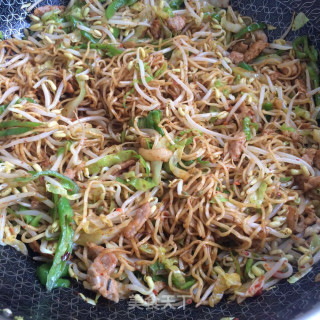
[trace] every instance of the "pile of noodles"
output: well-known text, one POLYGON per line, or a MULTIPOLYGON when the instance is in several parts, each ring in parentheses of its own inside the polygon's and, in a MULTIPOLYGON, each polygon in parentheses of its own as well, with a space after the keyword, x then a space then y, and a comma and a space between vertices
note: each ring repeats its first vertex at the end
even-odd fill
POLYGON ((185 8, 172 13, 186 17, 184 30, 168 39, 154 40, 149 28, 166 2, 140 1, 140 8, 123 7, 108 21, 103 18, 107 2, 85 0, 82 11, 89 26, 70 31, 70 22, 43 21, 34 15, 31 30, 26 30, 23 40, 16 38, 0 41, 0 105, 5 105, 0 115, 1 121, 15 120, 36 122, 42 124, 27 132, 0 138, 0 245, 9 245, 28 255, 27 245, 36 241, 39 245, 36 260, 48 262, 54 254, 60 232, 59 225, 49 213, 54 205, 51 189, 63 195, 63 185, 52 176, 22 184, 14 183, 15 178, 28 176, 29 171, 53 170, 68 176, 76 182, 81 191, 69 197, 74 213, 74 244, 69 263, 69 275, 90 288, 85 275, 91 262, 88 256, 87 242, 111 248, 119 260, 113 278, 120 283, 120 296, 124 298, 134 293, 136 300, 146 305, 155 303, 163 293, 190 295, 196 304, 217 304, 225 293, 240 301, 270 287, 287 277, 292 283, 307 273, 320 258, 318 234, 320 230, 318 192, 316 188, 306 193, 296 184, 295 176, 315 177, 320 171, 302 158, 307 148, 319 149, 320 136, 316 121, 318 110, 313 101, 309 75, 304 62, 295 57, 290 43, 271 45, 264 54, 272 54, 281 49, 278 58, 261 59, 252 64, 254 72, 239 71, 228 57, 232 36, 231 25, 243 27, 250 19, 239 15, 230 8, 218 9, 221 16, 228 18, 223 27, 217 20, 206 20, 202 11, 207 2, 185 1, 185 8), (124 171, 118 164, 93 173, 87 168, 105 156, 132 149, 138 153, 140 147, 149 150, 148 161, 137 159, 124 171), (157 272, 159 276, 166 274, 166 281, 145 281, 150 265, 169 260, 187 278, 195 280, 189 289, 179 289, 172 282, 174 271, 157 272), (232 160, 228 147, 242 129, 242 110, 246 107, 255 126, 250 127, 252 138, 246 142, 238 160, 232 160), (78 48, 83 41, 79 29, 95 33, 100 43, 109 43, 122 50, 120 54, 110 57, 97 50, 78 48), (150 203, 151 215, 135 236, 127 240, 121 231, 130 223, 141 203, 150 203), (156 129, 139 127, 139 120, 154 110, 161 110, 162 117, 157 129, 162 129, 163 136, 156 129), (148 190, 138 189, 126 182, 130 174, 147 181, 154 177, 160 182, 148 190), (277 98, 282 101, 282 109, 263 110, 263 103, 277 98), (166 164, 161 159, 161 152, 151 150, 166 148, 171 155, 166 164), (26 220, 26 216, 42 216, 37 226, 29 225, 26 220), (289 210, 296 212, 295 230, 290 229, 289 210), (295 81, 299 77, 305 84, 308 92, 303 95, 295 81), (272 82, 272 74, 280 72, 281 76, 272 82), (121 32, 116 39, 113 35, 113 27, 121 32), (294 112, 298 105, 305 113, 294 112), (143 40, 136 35, 143 31, 143 40))

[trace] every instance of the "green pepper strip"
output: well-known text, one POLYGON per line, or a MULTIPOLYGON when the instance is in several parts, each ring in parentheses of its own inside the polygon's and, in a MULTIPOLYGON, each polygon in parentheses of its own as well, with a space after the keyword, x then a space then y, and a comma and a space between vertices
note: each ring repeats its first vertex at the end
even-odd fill
POLYGON ((54 207, 52 208, 52 212, 51 212, 53 220, 54 222, 57 219, 58 215, 58 203, 59 199, 58 194, 52 194, 53 196, 54 207))
POLYGON ((303 36, 295 38, 292 44, 296 54, 297 58, 302 59, 304 59, 309 58, 311 61, 316 62, 318 58, 318 54, 316 50, 313 46, 309 47, 308 43, 308 39, 307 36, 303 36))
POLYGON ((42 124, 43 123, 31 122, 27 122, 29 121, 24 122, 15 120, 10 120, 8 121, 4 121, 0 123, 0 128, 17 127, 27 127, 31 128, 41 126, 42 124))
MULTIPOLYGON (((43 264, 38 267, 37 268, 36 272, 40 282, 42 285, 46 285, 48 274, 52 264, 46 263, 44 264, 43 264)), ((58 279, 58 280, 55 285, 54 288, 61 287, 69 287, 70 285, 70 281, 67 279, 58 279)), ((68 266, 66 265, 61 276, 63 277, 68 276, 68 266)))
POLYGON ((250 271, 251 267, 253 264, 253 259, 251 258, 249 258, 246 263, 245 269, 245 273, 247 276, 250 271))
POLYGON ((295 38, 292 44, 295 51, 296 55, 299 59, 302 59, 307 58, 307 53, 303 51, 300 50, 300 46, 301 46, 305 47, 307 43, 307 38, 306 36, 303 36, 295 38))
POLYGON ((0 105, 0 114, 1 114, 5 111, 9 104, 4 104, 6 105, 0 105))
POLYGON ((254 23, 244 28, 234 35, 234 38, 237 39, 243 38, 245 34, 249 32, 253 32, 258 30, 265 29, 267 27, 265 23, 254 23))
POLYGON ((231 256, 235 265, 237 273, 239 274, 242 279, 243 277, 241 270, 240 265, 238 260, 232 252, 231 251, 231 256))
MULTIPOLYGON (((86 25, 83 22, 71 15, 70 16, 66 16, 66 18, 70 23, 71 21, 73 29, 75 29, 77 28, 77 24, 84 26, 86 25)), ((80 30, 81 35, 85 38, 92 43, 97 43, 98 41, 98 39, 94 38, 89 32, 82 30, 80 30)))
MULTIPOLYGON (((24 97, 25 98, 18 99, 16 103, 16 104, 20 103, 24 100, 29 101, 27 102, 36 103, 34 104, 38 103, 33 99, 32 98, 24 97)), ((0 105, 0 114, 2 114, 8 106, 10 104, 3 104, 5 105, 0 105)))
MULTIPOLYGON (((313 88, 315 88, 319 87, 319 81, 318 68, 315 62, 312 61, 307 64, 307 68, 310 76, 310 78, 313 83, 313 88)), ((318 93, 314 95, 314 97, 316 106, 319 106, 320 104, 320 93, 318 93)))
POLYGON ((170 1, 169 5, 171 9, 176 10, 180 9, 180 8, 184 2, 183 0, 173 0, 171 1, 170 1))
POLYGON ((53 289, 57 283, 58 279, 62 276, 67 263, 68 257, 72 253, 73 239, 74 232, 72 227, 73 217, 73 211, 67 198, 61 197, 58 203, 58 208, 59 220, 60 228, 61 232, 57 248, 56 249, 54 258, 53 263, 50 269, 47 277, 46 286, 49 291, 53 289))
POLYGON ((77 184, 74 181, 67 177, 55 171, 49 170, 44 170, 46 171, 35 172, 37 173, 32 172, 28 172, 32 174, 32 176, 30 177, 23 177, 15 178, 15 181, 20 182, 27 182, 32 181, 37 179, 41 176, 52 176, 57 178, 61 180, 66 186, 71 194, 74 194, 79 192, 79 188, 77 184))
POLYGON ((178 283, 180 282, 175 281, 175 277, 172 277, 172 281, 175 286, 179 289, 184 290, 190 289, 190 288, 198 281, 191 276, 187 277, 186 276, 185 282, 184 284, 178 283))
MULTIPOLYGON (((107 55, 111 57, 116 56, 122 53, 123 51, 110 44, 100 43, 91 43, 90 45, 90 49, 105 50, 107 50, 107 55)), ((78 47, 81 49, 87 49, 87 44, 82 44, 78 47)))
POLYGON ((0 132, 0 137, 5 137, 13 135, 17 135, 25 133, 29 131, 33 130, 33 128, 24 127, 20 127, 18 128, 13 128, 1 131, 0 132))
POLYGON ((120 34, 120 29, 116 27, 113 27, 113 32, 112 33, 115 38, 118 38, 120 34))
MULTIPOLYGON (((23 216, 27 225, 28 223, 30 226, 30 224, 34 218, 34 216, 28 215, 23 215, 23 216)), ((19 211, 21 211, 29 209, 25 207, 20 205, 19 208, 18 212, 19 211)), ((17 214, 16 212, 15 214, 17 214)))
POLYGON ((238 67, 240 67, 246 70, 250 71, 254 71, 254 68, 249 65, 246 63, 242 61, 242 63, 241 61, 238 65, 238 67))
POLYGON ((262 108, 263 110, 270 111, 273 109, 273 103, 271 102, 265 102, 267 103, 263 103, 262 108))
POLYGON ((130 6, 134 4, 138 0, 113 0, 108 6, 105 12, 105 17, 108 19, 110 19, 116 12, 117 11, 121 8, 127 5, 128 6, 130 6))
POLYGON ((251 129, 250 127, 251 121, 249 117, 245 117, 243 120, 243 130, 246 136, 247 141, 248 140, 251 140, 252 136, 251 129))
POLYGON ((39 223, 42 218, 42 214, 39 215, 34 217, 33 218, 30 224, 30 225, 34 227, 38 227, 39 223))

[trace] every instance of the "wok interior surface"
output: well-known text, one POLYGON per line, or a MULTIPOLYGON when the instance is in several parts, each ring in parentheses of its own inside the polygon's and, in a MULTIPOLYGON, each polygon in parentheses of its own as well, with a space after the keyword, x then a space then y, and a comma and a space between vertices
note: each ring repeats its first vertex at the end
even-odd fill
MULTIPOLYGON (((320 265, 316 266, 310 273, 298 282, 292 285, 284 281, 269 291, 265 292, 261 296, 245 300, 242 304, 224 301, 213 308, 201 307, 197 309, 189 306, 184 309, 176 309, 160 306, 147 310, 140 308, 133 309, 131 302, 121 301, 118 305, 101 298, 97 306, 93 306, 84 302, 78 294, 80 292, 93 299, 95 294, 86 290, 74 281, 71 289, 57 289, 49 293, 39 282, 35 273, 35 269, 38 264, 29 257, 24 256, 10 247, 0 247, 0 309, 10 308, 15 316, 21 316, 25 319, 114 319, 171 319, 219 319, 223 317, 237 317, 241 319, 291 319, 302 313, 309 311, 320 299, 320 285, 314 281, 316 274, 320 272, 320 265)), ((269 32, 270 39, 276 39, 289 26, 293 11, 299 12, 303 11, 308 17, 311 23, 294 34, 289 34, 288 39, 292 39, 297 35, 307 34, 312 42, 320 50, 320 21, 319 0, 312 0, 307 2, 286 0, 277 1, 271 0, 253 0, 245 1, 237 0, 231 2, 232 6, 243 14, 251 16, 257 21, 264 21, 278 28, 269 32)), ((29 1, 23 0, 3 0, 0 6, 0 26, 6 37, 25 27, 25 14, 20 11, 21 5, 29 1)), ((40 5, 51 4, 65 4, 65 1, 43 1, 40 5)))

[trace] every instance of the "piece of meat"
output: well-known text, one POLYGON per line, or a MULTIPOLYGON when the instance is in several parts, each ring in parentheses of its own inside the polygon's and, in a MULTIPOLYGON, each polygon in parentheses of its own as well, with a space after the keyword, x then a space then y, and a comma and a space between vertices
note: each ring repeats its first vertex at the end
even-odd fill
POLYGON ((283 132, 283 135, 288 137, 292 139, 294 142, 298 142, 301 141, 301 138, 298 132, 294 131, 295 132, 287 131, 287 130, 283 132))
POLYGON ((232 62, 232 63, 237 64, 243 61, 244 59, 244 54, 236 51, 233 51, 231 52, 229 57, 232 62))
POLYGON ((276 80, 282 76, 284 75, 280 73, 281 72, 275 71, 273 72, 268 74, 268 75, 272 82, 276 81, 276 80))
POLYGON ((169 28, 170 29, 174 32, 178 32, 182 30, 185 27, 186 23, 185 19, 184 17, 179 15, 175 15, 174 17, 170 18, 167 19, 167 24, 169 28))
POLYGON ((252 43, 249 48, 244 55, 244 61, 247 62, 248 62, 252 60, 258 56, 268 45, 269 44, 264 42, 260 40, 259 41, 252 43))
POLYGON ((154 284, 154 291, 158 292, 157 293, 157 294, 166 287, 166 286, 165 282, 161 281, 156 281, 154 284))
POLYGON ((49 12, 53 10, 58 10, 63 11, 65 10, 65 6, 51 5, 46 5, 35 9, 33 13, 34 15, 39 17, 43 16, 46 12, 49 12))
POLYGON ((297 224, 298 218, 298 212, 294 207, 288 206, 287 221, 288 226, 293 232, 295 229, 297 224))
POLYGON ((269 42, 268 41, 267 35, 266 35, 264 31, 260 30, 256 30, 258 31, 254 31, 253 33, 255 37, 255 40, 258 41, 260 40, 261 41, 265 43, 269 42))
POLYGON ((305 214, 307 215, 304 220, 305 225, 307 225, 309 226, 313 224, 317 221, 317 218, 314 206, 312 205, 305 207, 304 215, 305 214))
POLYGON ((275 108, 275 109, 279 109, 279 110, 283 108, 283 101, 281 99, 277 98, 275 98, 273 104, 275 108))
POLYGON ((51 164, 50 158, 46 155, 44 156, 44 160, 41 161, 41 167, 44 168, 48 168, 51 164))
POLYGON ((74 169, 69 168, 65 170, 64 175, 69 178, 72 179, 74 179, 76 172, 76 170, 74 169))
POLYGON ((227 8, 229 6, 229 2, 231 1, 228 0, 211 0, 207 2, 209 3, 213 6, 217 8, 227 8))
POLYGON ((88 269, 87 274, 87 280, 90 285, 92 289, 98 291, 102 296, 115 302, 119 301, 118 285, 116 280, 112 279, 111 275, 115 270, 118 260, 115 254, 110 252, 102 247, 95 246, 99 248, 94 248, 95 245, 91 245, 91 248, 88 250, 95 251, 95 253, 101 252, 95 257, 93 262, 88 269))
POLYGON ((161 23, 159 19, 154 19, 152 23, 150 29, 151 34, 152 34, 155 39, 159 39, 161 34, 161 23))
POLYGON ((317 150, 316 153, 314 160, 314 164, 316 168, 320 170, 320 150, 317 150))
POLYGON ((42 209, 42 204, 37 198, 33 197, 31 201, 31 208, 34 209, 38 210, 42 209))
POLYGON ((252 119, 253 113, 251 109, 247 106, 246 106, 244 102, 240 105, 239 110, 239 112, 237 112, 238 118, 242 120, 246 117, 248 117, 252 119))
POLYGON ((88 255, 89 259, 93 260, 107 248, 105 248, 103 247, 90 242, 90 243, 87 244, 88 250, 88 255))
POLYGON ((124 228, 123 233, 124 237, 128 239, 130 239, 134 237, 138 231, 144 224, 150 216, 151 212, 150 204, 149 203, 145 203, 145 204, 138 208, 138 209, 132 221, 124 228))
POLYGON ((298 176, 294 176, 294 180, 295 184, 300 188, 298 189, 304 190, 304 184, 306 180, 306 177, 302 175, 296 175, 298 176))
POLYGON ((74 94, 74 89, 71 83, 69 82, 67 82, 66 88, 65 92, 68 93, 72 94, 73 92, 74 94))
POLYGON ((305 83, 304 84, 303 80, 299 79, 295 79, 295 85, 296 85, 299 92, 300 92, 299 97, 300 98, 302 99, 306 97, 307 89, 305 83))
POLYGON ((242 42, 238 42, 232 47, 232 51, 236 51, 243 54, 246 52, 249 46, 243 42, 241 41, 242 42))
POLYGON ((308 164, 312 166, 314 161, 314 158, 317 152, 317 150, 312 148, 309 148, 308 150, 307 148, 303 156, 302 155, 302 159, 308 163, 308 164))
POLYGON ((114 166, 114 170, 112 170, 112 175, 118 175, 124 170, 135 164, 136 161, 132 159, 133 160, 128 160, 120 164, 118 164, 114 166))
POLYGON ((273 128, 267 127, 269 128, 263 129, 263 135, 271 135, 276 133, 276 130, 273 128))
POLYGON ((318 188, 320 185, 320 176, 316 176, 318 177, 313 177, 307 178, 304 182, 304 186, 303 184, 304 190, 306 192, 313 189, 318 188))
POLYGON ((246 137, 244 133, 245 132, 238 132, 235 137, 238 139, 236 140, 232 140, 229 142, 228 149, 230 155, 233 160, 235 161, 239 159, 242 153, 242 150, 244 145, 246 141, 246 137))

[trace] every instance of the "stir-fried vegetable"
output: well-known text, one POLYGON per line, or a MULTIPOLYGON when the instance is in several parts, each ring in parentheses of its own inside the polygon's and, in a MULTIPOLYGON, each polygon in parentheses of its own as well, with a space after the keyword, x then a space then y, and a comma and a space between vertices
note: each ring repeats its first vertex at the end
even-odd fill
POLYGON ((159 69, 155 72, 154 77, 157 78, 161 76, 167 69, 168 64, 167 64, 166 60, 162 65, 160 69, 159 69))
POLYGON ((167 281, 167 275, 161 275, 157 274, 160 272, 164 272, 166 269, 164 265, 158 260, 153 264, 152 264, 148 267, 149 271, 149 273, 154 281, 167 281))
POLYGON ((296 31, 303 27, 309 20, 306 15, 302 12, 298 13, 293 22, 292 29, 294 31, 296 31))
POLYGON ((240 78, 242 77, 250 79, 261 79, 262 75, 253 72, 245 69, 241 67, 234 67, 233 69, 232 67, 233 74, 236 76, 240 76, 240 78))
POLYGON ((63 276, 67 261, 72 253, 73 239, 74 232, 72 227, 73 217, 73 211, 71 207, 68 199, 62 197, 58 203, 58 209, 60 230, 61 234, 59 240, 55 253, 53 263, 48 273, 47 277, 46 286, 47 290, 51 291, 55 287, 57 286, 57 282, 60 277, 63 276))
POLYGON ((81 79, 78 77, 76 78, 80 88, 79 95, 74 99, 69 102, 65 107, 62 113, 69 117, 71 117, 75 114, 74 113, 82 102, 83 101, 86 94, 86 90, 85 88, 86 84, 85 80, 81 79))
POLYGON ((253 23, 248 26, 244 28, 235 34, 234 37, 235 39, 239 39, 244 37, 246 33, 251 32, 252 32, 260 30, 268 28, 267 27, 267 25, 263 23, 253 23))
POLYGON ((24 127, 31 128, 37 127, 42 125, 42 123, 35 122, 23 121, 25 122, 14 120, 10 120, 8 121, 4 121, 0 122, 0 128, 20 127, 24 127))
POLYGON ((245 274, 248 278, 248 275, 250 271, 253 264, 253 259, 251 258, 249 258, 246 263, 245 268, 245 274))
POLYGON ((32 177, 23 177, 15 178, 15 181, 18 182, 25 183, 36 180, 37 179, 41 176, 51 176, 59 179, 61 183, 67 190, 69 194, 74 194, 79 192, 79 188, 76 182, 75 182, 69 178, 55 171, 49 170, 44 170, 46 171, 34 172, 30 172, 31 176, 32 177))
POLYGON ((285 124, 283 124, 283 126, 282 124, 280 128, 282 132, 283 131, 294 132, 297 130, 293 128, 288 126, 285 124))
POLYGON ((280 180, 281 183, 285 183, 291 181, 292 180, 292 176, 288 176, 290 177, 281 177, 280 180))
POLYGON ((264 200, 264 197, 268 186, 266 182, 262 182, 256 192, 252 194, 250 198, 250 202, 254 204, 259 208, 260 208, 264 200))
POLYGON ((138 0, 113 0, 108 6, 105 12, 105 16, 107 19, 111 19, 117 11, 121 8, 125 6, 130 6, 134 4, 138 0))
POLYGON ((273 103, 271 102, 265 102, 267 103, 263 103, 262 108, 263 110, 270 111, 273 109, 273 103))
POLYGON ((153 129, 160 133, 162 135, 164 135, 162 128, 161 129, 158 125, 160 122, 162 118, 162 112, 159 110, 152 110, 154 111, 150 111, 146 117, 139 118, 138 123, 138 127, 141 128, 146 128, 153 129))
POLYGON ((241 286, 241 282, 240 275, 237 273, 227 273, 219 266, 217 266, 213 268, 215 273, 218 275, 213 291, 213 296, 215 304, 216 303, 222 299, 223 295, 223 294, 226 290, 231 288, 235 290, 241 286))
POLYGON ((314 46, 309 47, 308 40, 307 36, 300 36, 302 37, 298 37, 293 41, 292 45, 296 55, 299 59, 305 59, 307 58, 314 62, 317 61, 318 57, 318 53, 314 46))
POLYGON ((13 135, 17 135, 25 133, 30 131, 37 127, 42 125, 42 123, 33 122, 25 121, 24 122, 15 120, 11 120, 7 121, 4 121, 0 123, 0 128, 11 128, 9 129, 0 131, 0 137, 5 137, 13 135))
MULTIPOLYGON (((309 73, 311 82, 313 87, 314 88, 320 87, 319 86, 320 83, 319 78, 319 70, 317 65, 314 61, 310 61, 307 65, 307 69, 309 73)), ((316 106, 319 106, 320 104, 320 93, 316 93, 314 96, 314 98, 316 106)))
POLYGON ((187 172, 189 171, 186 171, 177 167, 178 161, 182 160, 181 159, 183 148, 184 147, 178 147, 176 151, 174 153, 169 162, 169 167, 171 171, 175 176, 184 180, 189 179, 187 178, 191 175, 187 172))
MULTIPOLYGON (((46 286, 49 272, 52 266, 52 265, 48 263, 44 263, 46 264, 43 264, 37 268, 37 275, 41 284, 45 286, 46 286)), ((59 278, 54 284, 52 288, 62 287, 66 288, 70 286, 70 281, 67 279, 63 279, 59 278)), ((69 266, 65 265, 64 269, 61 274, 61 278, 62 277, 68 276, 68 267, 69 266)))
POLYGON ((17 128, 13 128, 5 130, 0 131, 0 137, 5 137, 13 135, 17 135, 25 133, 29 131, 33 130, 33 128, 27 127, 19 127, 17 128))
POLYGON ((298 116, 299 116, 307 120, 310 120, 311 118, 310 112, 309 111, 302 108, 298 106, 297 105, 294 109, 294 113, 298 116))
POLYGON ((126 179, 118 178, 116 179, 117 181, 130 186, 134 187, 136 190, 141 191, 146 191, 156 186, 156 185, 151 178, 145 178, 147 179, 140 178, 136 178, 134 172, 129 172, 127 176, 126 174, 126 179))
POLYGON ((114 154, 106 155, 106 156, 100 159, 96 162, 89 165, 88 168, 90 173, 93 174, 98 173, 102 168, 106 167, 110 167, 116 164, 122 163, 135 157, 137 154, 135 151, 131 150, 124 150, 114 154))
POLYGON ((249 65, 246 63, 242 61, 242 63, 241 61, 238 65, 238 67, 240 67, 246 70, 250 71, 254 71, 254 68, 249 65))
MULTIPOLYGON (((90 45, 90 49, 96 49, 106 51, 106 55, 112 57, 116 56, 122 53, 124 51, 118 48, 113 45, 104 43, 91 43, 90 45)), ((81 49, 85 49, 87 48, 87 44, 83 44, 79 46, 81 49)))
POLYGON ((171 0, 169 3, 169 4, 171 8, 171 9, 176 10, 180 9, 180 8, 184 3, 184 1, 182 0, 171 0))
MULTIPOLYGON (((71 22, 73 29, 77 29, 77 25, 85 26, 85 23, 80 20, 74 16, 73 15, 69 15, 65 18, 70 22, 71 22)), ((89 41, 92 43, 97 43, 98 41, 98 39, 94 38, 92 34, 86 31, 82 30, 80 30, 81 35, 88 41, 89 41)))
POLYGON ((258 124, 256 123, 251 122, 251 119, 249 117, 245 117, 243 120, 243 130, 246 136, 247 141, 252 139, 252 135, 251 128, 252 127, 256 130, 258 130, 258 124))
POLYGON ((196 278, 195 280, 192 276, 185 276, 182 272, 175 264, 177 263, 176 259, 169 259, 165 257, 164 250, 160 248, 160 259, 161 265, 163 265, 165 269, 172 273, 172 282, 176 288, 183 290, 187 290, 193 286, 196 282, 196 278))
POLYGON ((211 17, 209 18, 214 19, 220 23, 222 18, 220 14, 216 12, 205 12, 204 14, 204 18, 211 17))

